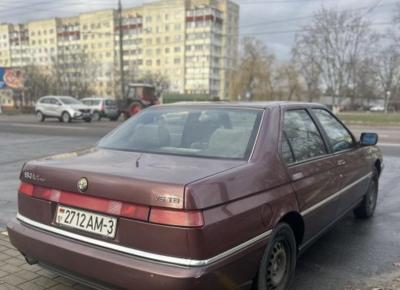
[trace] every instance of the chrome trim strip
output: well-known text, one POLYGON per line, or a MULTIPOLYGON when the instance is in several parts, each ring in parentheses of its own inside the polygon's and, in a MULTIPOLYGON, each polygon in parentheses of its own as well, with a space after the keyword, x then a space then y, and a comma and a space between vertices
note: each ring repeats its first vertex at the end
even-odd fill
POLYGON ((341 195, 354 186, 361 182, 367 178, 369 178, 372 176, 372 172, 368 174, 359 179, 352 183, 348 185, 339 191, 325 199, 311 207, 301 212, 301 215, 306 215, 322 206, 341 195))
POLYGON ((142 258, 175 265, 189 267, 197 267, 210 265, 243 250, 248 247, 268 237, 272 233, 272 229, 247 241, 239 245, 206 260, 197 260, 174 257, 155 254, 119 245, 118 245, 84 236, 40 223, 32 220, 18 213, 17 214, 17 219, 22 222, 42 230, 63 236, 83 242, 108 249, 142 258))

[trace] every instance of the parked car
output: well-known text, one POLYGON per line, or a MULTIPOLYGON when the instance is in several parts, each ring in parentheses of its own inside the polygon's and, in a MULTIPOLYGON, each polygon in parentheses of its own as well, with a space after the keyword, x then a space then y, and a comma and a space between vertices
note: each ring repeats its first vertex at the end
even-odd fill
POLYGON ((82 102, 72 97, 66 96, 46 96, 39 99, 35 106, 36 117, 39 122, 43 122, 47 118, 58 118, 62 122, 68 123, 72 120, 83 120, 86 122, 91 122, 92 116, 90 112, 90 108, 82 103, 82 102))
POLYGON ((257 290, 288 289, 293 276, 298 255, 345 214, 353 210, 356 217, 366 219, 374 214, 378 192, 378 183, 383 167, 382 153, 376 145, 378 137, 375 133, 363 133, 359 142, 344 124, 323 106, 317 104, 275 102, 271 103, 254 103, 182 104, 155 106, 140 112, 101 140, 95 148, 31 161, 25 164, 20 175, 21 183, 18 191, 19 209, 16 219, 7 226, 11 243, 25 256, 28 263, 36 263, 95 285, 111 285, 119 289, 160 290, 238 289, 253 285, 257 290))
POLYGON ((86 98, 82 99, 83 104, 87 105, 91 110, 92 116, 92 120, 98 121, 102 119, 104 117, 109 119, 112 121, 116 121, 119 117, 120 112, 119 111, 117 105, 115 101, 109 98, 96 97, 92 97, 90 98, 86 98))
POLYGON ((369 110, 372 112, 384 112, 384 110, 385 110, 383 106, 379 105, 375 105, 377 106, 372 106, 369 110))

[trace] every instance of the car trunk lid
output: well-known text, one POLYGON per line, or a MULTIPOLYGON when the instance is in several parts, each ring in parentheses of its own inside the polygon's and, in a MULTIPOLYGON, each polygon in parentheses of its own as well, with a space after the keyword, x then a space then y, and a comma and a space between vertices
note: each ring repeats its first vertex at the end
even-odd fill
POLYGON ((189 183, 230 169, 244 163, 244 161, 222 160, 165 155, 137 153, 95 148, 88 150, 58 155, 43 159, 30 162, 25 165, 21 177, 22 181, 49 188, 101 198, 149 206, 184 209, 184 199, 185 185, 189 183), (79 191, 77 183, 82 178, 86 178, 88 182, 87 190, 83 193, 79 191))

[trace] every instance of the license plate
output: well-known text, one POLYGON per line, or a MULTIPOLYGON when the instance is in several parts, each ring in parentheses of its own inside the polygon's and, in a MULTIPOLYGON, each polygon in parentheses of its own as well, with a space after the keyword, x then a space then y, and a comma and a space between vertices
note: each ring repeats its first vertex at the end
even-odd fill
POLYGON ((57 208, 56 217, 56 222, 57 224, 84 231, 103 236, 110 238, 114 238, 115 236, 117 225, 117 218, 112 217, 87 211, 68 207, 63 206, 59 205, 57 208))

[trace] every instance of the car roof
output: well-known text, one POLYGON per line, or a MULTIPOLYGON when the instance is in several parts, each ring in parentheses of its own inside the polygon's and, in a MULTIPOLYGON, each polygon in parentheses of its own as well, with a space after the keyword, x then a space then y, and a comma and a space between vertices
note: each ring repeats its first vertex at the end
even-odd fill
POLYGON ((74 98, 70 96, 59 96, 47 95, 49 96, 44 96, 39 99, 52 98, 74 98))
POLYGON ((111 100, 111 98, 107 97, 87 97, 85 98, 81 99, 83 100, 111 100))
POLYGON ((316 107, 327 108, 324 105, 317 103, 302 102, 280 101, 256 102, 230 102, 219 101, 215 102, 180 102, 169 104, 162 105, 165 106, 191 106, 189 107, 196 106, 204 106, 221 107, 244 108, 249 108, 264 109, 276 107, 294 108, 309 107, 316 107))

